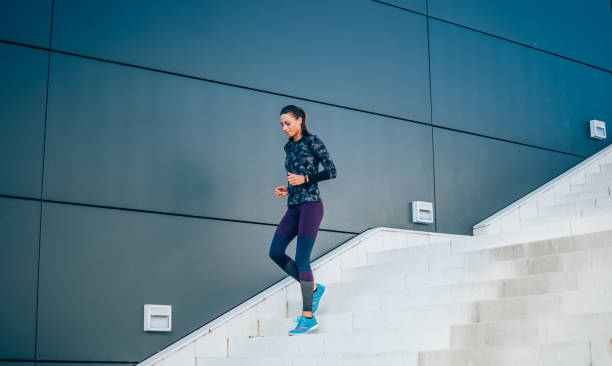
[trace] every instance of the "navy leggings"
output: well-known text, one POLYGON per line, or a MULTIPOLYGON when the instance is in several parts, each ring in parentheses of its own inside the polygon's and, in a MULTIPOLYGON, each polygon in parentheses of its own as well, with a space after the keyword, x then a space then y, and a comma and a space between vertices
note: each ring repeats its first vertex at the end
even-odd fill
POLYGON ((310 264, 310 258, 312 250, 324 212, 321 200, 316 202, 304 202, 297 205, 288 207, 287 211, 278 226, 274 235, 270 248, 269 255, 274 262, 289 275, 300 282, 302 292, 303 306, 303 311, 312 311, 312 301, 314 280, 310 264), (286 248, 297 234, 297 243, 295 261, 285 254, 286 248))

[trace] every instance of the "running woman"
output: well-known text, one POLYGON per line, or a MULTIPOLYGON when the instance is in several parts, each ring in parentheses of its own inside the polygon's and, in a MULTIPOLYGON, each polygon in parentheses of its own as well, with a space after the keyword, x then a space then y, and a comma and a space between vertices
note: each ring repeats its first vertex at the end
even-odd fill
POLYGON ((316 135, 311 134, 307 126, 306 111, 294 105, 287 105, 280 111, 280 125, 289 138, 284 147, 286 154, 285 163, 288 185, 276 187, 274 193, 279 198, 288 196, 288 208, 276 230, 270 248, 269 255, 278 266, 300 283, 303 303, 303 311, 297 322, 295 329, 289 331, 289 335, 304 334, 316 329, 318 324, 314 315, 326 290, 324 286, 314 282, 310 261, 311 253, 323 215, 323 207, 317 182, 336 177, 336 169, 324 144, 316 135), (285 254, 286 249, 290 242, 297 234, 297 244, 295 261, 285 254), (324 169, 319 172, 318 167, 320 162, 324 169))

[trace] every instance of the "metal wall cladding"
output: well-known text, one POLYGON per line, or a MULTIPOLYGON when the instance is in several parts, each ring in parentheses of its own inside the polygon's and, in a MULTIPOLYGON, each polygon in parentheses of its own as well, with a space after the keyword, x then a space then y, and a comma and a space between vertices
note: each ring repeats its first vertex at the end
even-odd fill
POLYGON ((434 133, 437 231, 441 232, 472 235, 472 226, 530 192, 584 159, 565 154, 447 130, 434 127, 434 133))
POLYGON ((494 1, 478 0, 457 1, 453 0, 428 0, 429 15, 456 23, 567 57, 612 71, 612 10, 610 0, 567 1, 541 0, 534 2, 503 0, 494 1))
MULTIPOLYGON (((14 42, 49 48, 51 2, 13 2, 0 10, 0 41, 1 100, 0 109, 0 194, 27 199, 0 198, 0 275, 11 280, 0 285, 7 299, 0 306, 1 322, 12 331, 0 337, 0 359, 93 362, 137 362, 175 341, 286 276, 268 257, 269 244, 286 208, 286 201, 273 196, 275 186, 286 184, 283 146, 287 140, 278 122, 281 107, 294 103, 307 110, 310 129, 324 141, 336 165, 338 177, 319 183, 325 214, 312 256, 313 260, 369 227, 384 226, 470 235, 472 226, 608 144, 588 138, 588 119, 612 120, 611 73, 435 19, 427 25, 425 0, 386 0, 411 12, 371 0, 307 1, 99 1, 55 0, 49 94, 45 128, 45 103, 49 54, 45 51, 8 44, 14 42), (172 304, 174 330, 167 335, 143 332, 143 304, 172 304), (436 225, 410 225, 410 202, 418 199, 435 203, 436 225), (429 99, 428 28, 430 33, 432 104, 429 99)), ((437 0, 428 3, 433 15, 603 67, 611 61, 608 33, 592 30, 605 22, 598 3, 589 4, 593 23, 569 15, 573 4, 544 11, 536 4, 462 2, 461 6, 437 0), (574 34, 568 25, 574 18, 586 33, 574 34)), ((295 239, 286 253, 294 255, 295 239)))
POLYGON ((274 187, 287 184, 284 166, 286 136, 282 131, 278 117, 283 106, 294 102, 304 107, 308 114, 310 130, 324 140, 338 171, 338 178, 318 183, 326 209, 322 228, 358 232, 365 228, 383 225, 409 228, 408 203, 415 199, 433 200, 433 174, 430 126, 266 94, 238 88, 70 56, 53 54, 52 60, 46 139, 44 199, 278 224, 287 201, 273 196, 274 187))
POLYGON ((435 20, 430 20, 431 50, 431 64, 433 119, 435 125, 442 126, 584 156, 590 155, 609 144, 608 140, 594 140, 589 138, 589 119, 612 120, 612 74, 476 32, 435 20))
POLYGON ((430 120, 426 17, 369 0, 309 1, 302 2, 264 1, 160 1, 102 1, 56 0, 54 9, 53 48, 59 50, 186 74, 263 90, 426 122, 430 120))
POLYGON ((37 287, 38 265, 40 202, 35 201, 0 197, 0 279, 0 292, 2 296, 0 303, 0 321, 4 330, 0 335, 0 359, 34 359, 35 339, 36 335, 37 287))
POLYGON ((35 46, 49 48, 50 41, 52 5, 52 0, 23 0, 13 1, 7 0, 0 3, 0 40, 22 43, 35 46))
MULTIPOLYGON (((268 257, 269 247, 276 226, 251 224, 82 206, 43 203, 42 225, 37 360, 90 361, 139 361, 227 311, 283 278, 286 274, 268 257), (171 333, 158 334, 143 331, 143 304, 172 304, 173 328, 171 333)), ((320 232, 312 256, 316 258, 352 236, 351 234, 320 232)), ((295 247, 293 243, 287 251, 292 254, 295 247)))
POLYGON ((427 5, 426 0, 374 0, 379 2, 397 6, 402 8, 425 14, 427 13, 427 5))
POLYGON ((40 198, 41 186, 46 93, 48 65, 48 52, 9 44, 0 43, 0 78, 2 87, 0 89, 0 170, 2 174, 0 181, 0 194, 11 195, 34 198, 40 198))

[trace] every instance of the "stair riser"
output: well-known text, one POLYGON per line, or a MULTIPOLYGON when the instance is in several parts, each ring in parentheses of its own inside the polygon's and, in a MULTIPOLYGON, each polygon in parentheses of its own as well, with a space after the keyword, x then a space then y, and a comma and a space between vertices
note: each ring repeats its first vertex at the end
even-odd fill
MULTIPOLYGON (((455 324, 466 324, 482 322, 496 322, 517 319, 524 319, 543 318, 608 312, 612 307, 612 293, 606 294, 579 292, 567 292, 496 300, 444 305, 434 305, 408 308, 402 311, 375 311, 357 312, 352 314, 352 326, 347 321, 341 331, 348 331, 349 324, 353 331, 364 331, 386 329, 431 327, 432 326, 449 326, 455 324)), ((319 324, 334 324, 327 328, 334 328, 339 321, 333 317, 345 318, 348 314, 330 314, 325 316, 333 321, 321 319, 319 324)), ((286 322, 286 319, 273 319, 277 324, 286 322)), ((335 328, 329 331, 337 331, 335 328)), ((282 335, 286 332, 274 335, 282 335)))
POLYGON ((310 357, 306 354, 301 356, 268 358, 248 358, 198 359, 197 366, 289 366, 378 366, 382 365, 387 366, 418 366, 418 352, 404 352, 406 353, 382 354, 378 354, 373 356, 363 355, 353 356, 355 355, 332 356, 310 357))
MULTIPOLYGON (((570 194, 556 195, 554 198, 554 205, 574 202, 587 200, 591 199, 595 199, 599 197, 609 197, 610 195, 609 189, 607 187, 601 188, 590 191, 580 193, 570 194)), ((545 204, 539 207, 547 207, 545 204)))
MULTIPOLYGON (((326 297, 319 310, 322 314, 342 312, 368 311, 375 310, 395 310, 412 306, 419 306, 488 300, 516 296, 523 296, 576 290, 587 291, 608 291, 612 286, 611 270, 604 268, 594 268, 589 270, 544 274, 489 282, 405 290, 389 292, 356 294, 346 297, 335 296, 331 292, 326 297), (610 279, 611 281, 602 281, 602 279, 610 279)), ((292 300, 288 304, 289 315, 294 316, 301 312, 301 301, 292 300)))
MULTIPOLYGON (((563 253, 612 246, 612 231, 593 233, 594 234, 571 236, 571 237, 540 241, 503 247, 499 248, 470 251, 466 253, 471 259, 467 263, 476 264, 482 264, 499 261, 563 253)), ((450 249, 446 243, 445 248, 435 247, 430 250, 428 246, 411 249, 405 249, 384 251, 368 254, 368 265, 384 264, 411 260, 418 256, 439 257, 446 257, 450 254, 450 249)))
MULTIPOLYGON (((347 282, 330 285, 334 291, 330 291, 342 296, 361 291, 398 289, 462 283, 473 281, 481 281, 515 277, 534 274, 612 265, 612 240, 606 242, 610 247, 566 253, 564 254, 496 262, 492 264, 485 264, 492 259, 477 255, 457 255, 451 258, 430 258, 431 262, 427 267, 423 262, 419 263, 412 261, 390 263, 386 265, 366 266, 343 270, 343 279, 347 282), (406 276, 403 284, 401 276, 406 276), (392 279, 390 283, 385 282, 392 279)), ((592 247, 600 244, 591 243, 592 247)))
POLYGON ((588 174, 586 175, 585 180, 586 184, 592 183, 607 182, 612 183, 612 172, 608 171, 604 171, 599 173, 588 174))
POLYGON ((611 185, 612 187, 612 182, 606 181, 601 181, 599 182, 595 182, 583 184, 578 184, 570 185, 570 193, 578 193, 587 192, 592 190, 608 188, 609 190, 611 185))
POLYGON ((574 270, 605 267, 612 267, 612 247, 588 251, 572 252, 555 256, 545 256, 526 259, 500 262, 488 265, 449 269, 419 274, 401 275, 396 275, 389 277, 378 277, 341 283, 329 284, 329 291, 336 296, 349 296, 356 293, 362 293, 385 292, 395 290, 409 289, 488 281, 522 277, 527 275, 560 272, 566 270, 574 270))
MULTIPOLYGON (((524 244, 520 244, 480 251, 471 252, 467 254, 468 256, 481 257, 485 260, 495 262, 525 258, 567 253, 599 248, 612 247, 612 231, 605 231, 598 233, 547 240, 540 241, 524 244)), ((473 261, 478 260, 474 257, 473 261)))
POLYGON ((419 355, 419 366, 515 366, 519 365, 524 366, 542 366, 546 365, 563 366, 605 366, 603 365, 591 365, 591 355, 588 343, 574 344, 548 345, 519 348, 489 349, 477 350, 440 351, 422 352, 419 355))
POLYGON ((499 346, 570 342, 587 341, 591 339, 612 339, 612 315, 591 314, 579 316, 548 319, 537 321, 530 320, 453 326, 451 330, 451 348, 472 348, 488 346, 499 346))
POLYGON ((435 257, 442 256, 447 256, 451 255, 451 251, 450 242, 446 243, 427 246, 421 246, 413 248, 409 248, 369 253, 367 255, 367 264, 370 265, 382 264, 396 261, 405 260, 422 256, 431 256, 435 257))
POLYGON ((546 207, 540 207, 538 216, 553 216, 561 214, 566 213, 583 210, 594 209, 596 208, 597 199, 603 200, 604 199, 609 199, 609 195, 604 197, 597 197, 584 202, 574 202, 565 204, 546 207))
POLYGON ((424 332, 414 334, 395 331, 343 334, 315 334, 298 336, 243 338, 230 338, 228 342, 229 357, 288 357, 298 355, 322 356, 327 355, 365 355, 377 353, 415 351, 419 349, 449 348, 449 327, 444 328, 431 328, 424 332))

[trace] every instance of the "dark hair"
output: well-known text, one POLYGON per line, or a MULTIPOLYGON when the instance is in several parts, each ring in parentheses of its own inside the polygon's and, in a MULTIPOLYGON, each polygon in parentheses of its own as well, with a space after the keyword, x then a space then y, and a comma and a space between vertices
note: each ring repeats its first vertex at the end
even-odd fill
POLYGON ((296 119, 300 117, 302 117, 302 123, 301 128, 303 136, 304 135, 311 135, 311 133, 308 128, 307 124, 307 120, 306 113, 301 107, 298 107, 294 105, 288 105, 284 107, 283 107, 280 113, 280 115, 287 113, 291 113, 296 119))

